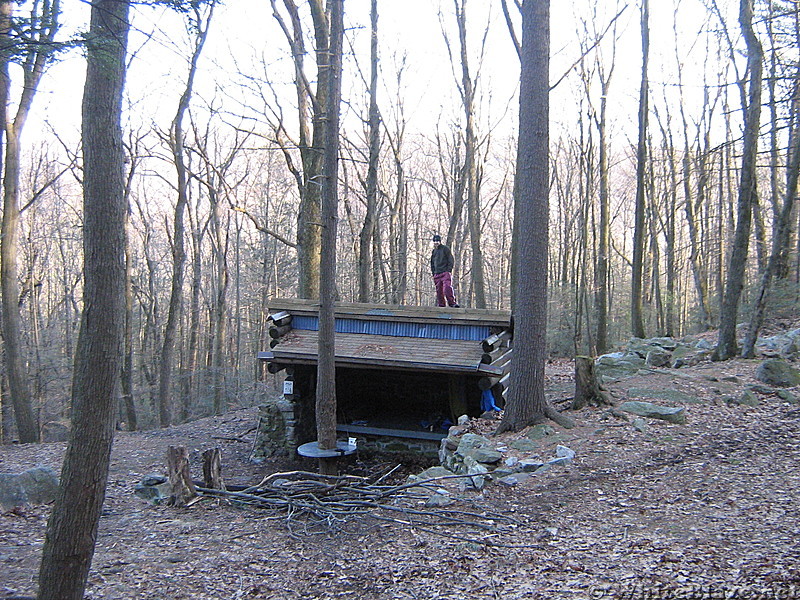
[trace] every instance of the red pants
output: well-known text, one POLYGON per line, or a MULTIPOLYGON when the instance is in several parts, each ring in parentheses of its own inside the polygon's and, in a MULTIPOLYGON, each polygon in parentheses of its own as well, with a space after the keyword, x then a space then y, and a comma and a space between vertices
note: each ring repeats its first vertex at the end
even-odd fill
POLYGON ((437 301, 437 306, 441 307, 450 306, 456 306, 456 302, 452 285, 451 272, 443 272, 433 276, 436 289, 437 301))

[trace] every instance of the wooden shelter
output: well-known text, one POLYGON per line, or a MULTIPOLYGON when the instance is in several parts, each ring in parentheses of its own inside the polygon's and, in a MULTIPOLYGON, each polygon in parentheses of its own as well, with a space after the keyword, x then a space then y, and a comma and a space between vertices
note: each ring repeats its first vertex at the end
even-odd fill
MULTIPOLYGON (((336 303, 335 308, 336 330, 335 345, 338 431, 349 436, 383 436, 430 440, 439 440, 462 414, 478 416, 487 403, 501 405, 510 365, 511 317, 508 311, 353 303, 336 303)), ((294 403, 296 444, 314 439, 314 405, 317 361, 319 304, 310 300, 282 299, 271 302, 271 349, 259 353, 258 358, 267 361, 269 370, 274 373, 286 370, 285 397, 294 403)))

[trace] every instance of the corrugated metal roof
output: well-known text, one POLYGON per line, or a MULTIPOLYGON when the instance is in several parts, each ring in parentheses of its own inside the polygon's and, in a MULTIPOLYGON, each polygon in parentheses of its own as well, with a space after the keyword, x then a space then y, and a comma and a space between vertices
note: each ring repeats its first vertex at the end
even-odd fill
MULTIPOLYGON (((388 321, 371 321, 359 319, 337 318, 335 328, 336 333, 349 333, 431 339, 478 341, 485 339, 490 333, 488 326, 455 324, 451 323, 442 324, 388 321)), ((293 316, 292 325, 294 329, 317 331, 319 327, 318 316, 293 316)))

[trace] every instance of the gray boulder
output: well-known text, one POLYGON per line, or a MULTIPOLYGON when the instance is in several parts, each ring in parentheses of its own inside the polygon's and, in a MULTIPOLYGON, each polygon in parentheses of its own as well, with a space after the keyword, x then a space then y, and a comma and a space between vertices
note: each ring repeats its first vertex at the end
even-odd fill
POLYGON ((45 504, 54 501, 59 485, 58 478, 49 467, 35 467, 18 474, 0 474, 0 505, 5 511, 18 506, 22 506, 26 504, 45 504))
POLYGON ((800 386, 800 372, 783 360, 774 358, 763 361, 756 370, 755 375, 756 379, 768 385, 779 387, 791 387, 800 386))
POLYGON ((638 416, 658 419, 677 424, 684 424, 686 421, 685 412, 683 407, 664 407, 646 402, 636 401, 623 402, 618 409, 638 416))

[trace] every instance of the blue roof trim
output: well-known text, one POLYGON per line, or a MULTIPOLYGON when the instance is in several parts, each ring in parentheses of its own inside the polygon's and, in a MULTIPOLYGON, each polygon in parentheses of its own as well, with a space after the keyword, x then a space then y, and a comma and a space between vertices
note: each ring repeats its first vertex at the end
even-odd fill
MULTIPOLYGON (((344 318, 346 319, 336 319, 335 331, 339 333, 353 333, 431 339, 441 339, 475 341, 480 341, 489 336, 489 326, 469 325, 441 324, 383 321, 374 321, 344 318)), ((318 331, 318 318, 310 316, 293 316, 292 327, 297 329, 318 331)))

